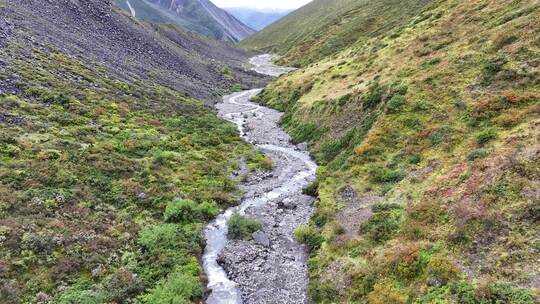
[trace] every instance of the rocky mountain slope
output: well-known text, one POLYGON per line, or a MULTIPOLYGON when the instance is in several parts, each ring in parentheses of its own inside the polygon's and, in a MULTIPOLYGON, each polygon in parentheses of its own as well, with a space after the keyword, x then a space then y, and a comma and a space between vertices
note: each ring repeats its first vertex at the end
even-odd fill
POLYGON ((249 54, 231 47, 205 39, 197 35, 177 30, 173 27, 148 24, 134 20, 114 7, 109 0, 99 4, 93 1, 82 3, 64 0, 45 3, 40 10, 34 8, 40 1, 26 0, 17 2, 11 1, 5 5, 5 11, 10 28, 28 32, 28 39, 37 40, 30 43, 36 47, 46 48, 50 46, 64 53, 81 58, 88 62, 95 62, 106 66, 112 73, 125 80, 143 80, 148 78, 186 92, 198 98, 211 99, 215 92, 225 91, 237 83, 244 83, 248 86, 259 78, 241 67, 249 54), (223 75, 222 70, 228 66, 231 70, 230 75, 223 75))
POLYGON ((132 14, 137 18, 155 23, 168 24, 173 24, 187 30, 197 32, 213 39, 232 42, 238 42, 253 34, 255 31, 224 10, 216 6, 208 0, 115 0, 116 4, 132 14))
POLYGON ((211 103, 233 89, 263 85, 265 78, 242 68, 248 53, 169 26, 157 26, 135 20, 108 1, 100 0, 21 0, 0 1, 0 303, 183 303, 200 301, 204 296, 204 281, 198 260, 203 247, 202 230, 206 222, 239 198, 231 173, 242 158, 257 169, 265 159, 240 140, 236 127, 221 120, 203 102, 211 103))
POLYGON ((310 247, 310 296, 316 303, 538 303, 540 283, 540 186, 540 6, 537 1, 444 0, 440 1, 326 1, 314 2, 246 41, 244 45, 251 48, 272 49, 284 55, 282 61, 304 67, 275 81, 258 97, 258 102, 286 111, 281 122, 297 142, 307 141, 320 166, 317 183, 305 191, 318 196, 316 214, 309 225, 298 230, 296 236, 310 247), (313 26, 320 19, 321 27, 313 26))
POLYGON ((230 8, 225 8, 226 10, 247 25, 256 30, 259 31, 282 18, 291 12, 291 10, 283 10, 279 9, 275 10, 271 9, 262 9, 247 7, 232 7, 230 8))

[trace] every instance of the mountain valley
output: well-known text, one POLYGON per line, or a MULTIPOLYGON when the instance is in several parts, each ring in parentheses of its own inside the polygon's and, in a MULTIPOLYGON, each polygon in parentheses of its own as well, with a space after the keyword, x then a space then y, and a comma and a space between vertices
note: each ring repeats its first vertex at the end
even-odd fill
POLYGON ((267 17, 240 10, 226 12, 207 0, 0 0, 0 304, 28 303, 45 304, 328 303, 391 304, 540 304, 540 4, 534 0, 316 0, 268 24, 267 17))

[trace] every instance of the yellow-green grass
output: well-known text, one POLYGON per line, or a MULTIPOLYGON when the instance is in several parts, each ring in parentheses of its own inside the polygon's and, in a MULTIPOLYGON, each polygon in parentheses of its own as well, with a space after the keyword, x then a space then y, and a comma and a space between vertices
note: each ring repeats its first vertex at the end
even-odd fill
POLYGON ((317 211, 310 225, 313 234, 302 231, 303 236, 321 233, 324 237, 310 259, 310 293, 313 301, 327 303, 481 303, 492 301, 512 303, 534 303, 539 273, 538 184, 540 180, 539 143, 540 135, 540 6, 532 1, 435 1, 428 9, 413 17, 402 27, 397 27, 378 37, 357 42, 344 50, 276 80, 256 100, 285 111, 282 122, 296 141, 307 141, 320 166, 317 211), (374 209, 374 216, 367 220, 358 212, 343 221, 343 213, 352 202, 342 195, 351 186, 356 196, 354 203, 374 209), (348 225, 355 221, 365 222, 356 233, 350 233, 348 225), (379 197, 380 203, 369 205, 371 197, 379 197))
POLYGON ((0 79, 10 82, 17 95, 12 95, 10 90, 0 96, 0 289, 1 303, 30 303, 39 298, 49 298, 52 303, 105 303, 134 301, 139 298, 139 303, 184 303, 200 300, 203 295, 203 276, 198 260, 203 247, 202 231, 204 224, 222 209, 234 204, 240 195, 235 186, 239 182, 230 177, 241 158, 247 159, 251 168, 267 167, 267 161, 241 140, 235 126, 220 119, 200 102, 172 89, 150 83, 126 83, 113 77, 100 66, 81 62, 73 57, 59 53, 39 51, 12 42, 0 52, 0 56, 8 65, 0 71, 0 79), (171 215, 172 206, 182 199, 185 205, 193 207, 188 218, 171 215))

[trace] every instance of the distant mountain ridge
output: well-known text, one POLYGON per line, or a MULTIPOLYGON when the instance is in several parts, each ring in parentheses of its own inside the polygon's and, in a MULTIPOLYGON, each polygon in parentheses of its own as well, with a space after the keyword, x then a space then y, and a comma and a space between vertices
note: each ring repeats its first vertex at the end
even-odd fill
POLYGON ((184 29, 202 34, 213 39, 231 42, 238 42, 255 33, 255 31, 224 10, 216 6, 210 0, 115 0, 116 5, 122 8, 139 19, 155 23, 159 23, 172 24, 184 29))
POLYGON ((229 8, 225 8, 225 10, 250 27, 258 31, 263 29, 287 15, 293 10, 289 9, 261 9, 250 7, 231 7, 229 8))

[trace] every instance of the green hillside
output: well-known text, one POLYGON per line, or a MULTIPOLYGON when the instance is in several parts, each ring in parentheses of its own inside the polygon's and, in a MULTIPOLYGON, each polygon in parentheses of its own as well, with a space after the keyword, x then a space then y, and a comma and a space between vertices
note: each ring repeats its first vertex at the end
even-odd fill
POLYGON ((294 12, 245 40, 241 44, 244 48, 274 52, 282 55, 280 63, 300 67, 341 51, 358 41, 365 41, 373 37, 381 35, 394 28, 405 24, 410 17, 415 15, 432 0, 406 0, 402 1, 392 0, 373 1, 367 0, 316 0, 294 12))
POLYGON ((264 166, 265 157, 240 139, 236 126, 219 119, 214 111, 187 93, 200 94, 208 104, 232 87, 227 82, 239 83, 243 70, 235 64, 247 60, 248 54, 216 41, 212 42, 170 27, 152 27, 127 17, 108 1, 17 1, 0 1, 0 304, 33 303, 78 304, 116 303, 181 303, 200 302, 203 297, 204 277, 199 261, 204 245, 203 229, 207 222, 239 199, 238 180, 231 175, 243 158, 254 169, 264 166))
POLYGON ((318 183, 307 191, 317 195, 317 212, 308 226, 298 229, 296 237, 310 247, 310 296, 316 303, 538 303, 540 275, 540 6, 537 1, 438 0, 424 6, 415 1, 316 1, 245 42, 246 47, 277 51, 285 56, 281 61, 306 67, 276 80, 257 98, 259 102, 286 111, 281 122, 297 142, 307 141, 319 164, 318 183))

